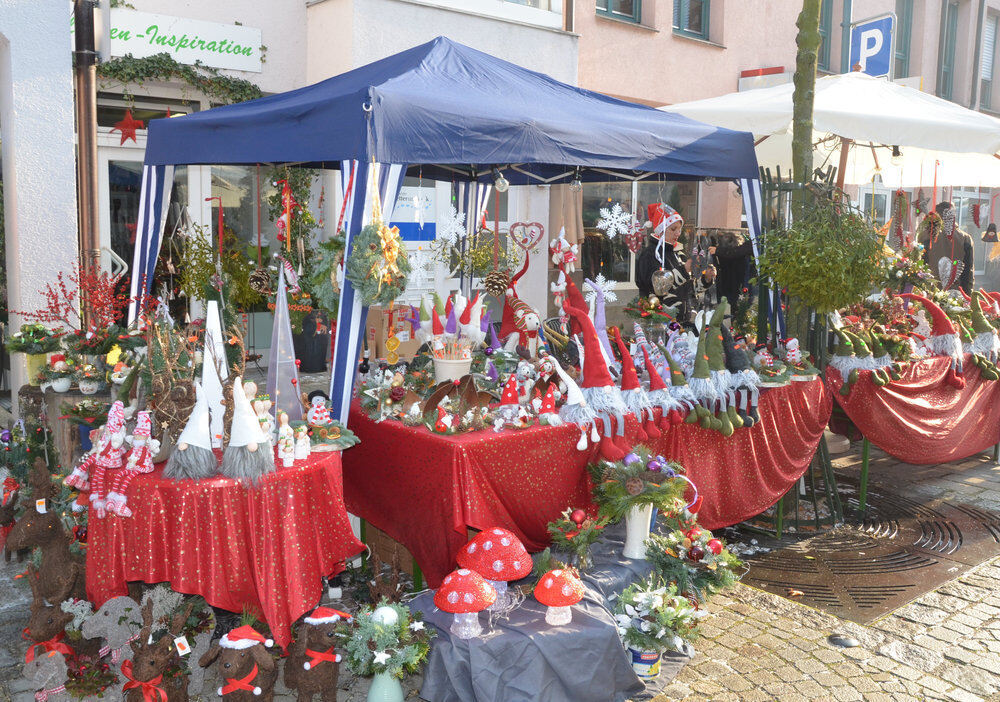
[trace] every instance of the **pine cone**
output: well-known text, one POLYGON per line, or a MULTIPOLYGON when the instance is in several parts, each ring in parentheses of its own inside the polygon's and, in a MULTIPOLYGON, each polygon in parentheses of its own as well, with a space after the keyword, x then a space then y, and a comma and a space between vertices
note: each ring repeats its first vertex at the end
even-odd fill
POLYGON ((505 271, 495 270, 487 275, 484 281, 484 287, 487 293, 499 299, 503 299, 506 294, 510 281, 509 275, 505 271))
POLYGON ((643 492, 644 486, 643 480, 639 478, 634 477, 628 479, 625 483, 625 487, 628 494, 632 496, 637 496, 643 492))
POLYGON ((250 288, 255 292, 262 295, 266 295, 270 293, 270 276, 266 268, 259 267, 250 273, 248 281, 250 288))

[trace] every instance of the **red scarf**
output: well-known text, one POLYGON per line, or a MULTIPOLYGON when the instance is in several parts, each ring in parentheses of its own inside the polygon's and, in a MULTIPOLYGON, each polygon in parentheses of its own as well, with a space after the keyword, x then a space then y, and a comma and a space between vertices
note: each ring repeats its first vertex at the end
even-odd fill
POLYGON ((249 675, 243 678, 226 678, 226 685, 220 688, 219 695, 223 696, 239 690, 246 691, 253 693, 256 687, 250 683, 258 675, 258 667, 256 663, 249 675))
POLYGON ((324 652, 320 652, 307 648, 305 652, 306 656, 310 658, 309 663, 311 669, 315 669, 318 664, 325 661, 336 663, 338 661, 338 657, 336 653, 334 653, 334 647, 332 646, 324 652))
MULTIPOLYGON (((73 651, 67 645, 61 642, 64 636, 64 631, 52 638, 42 642, 33 642, 25 654, 25 662, 28 663, 32 662, 36 656, 35 649, 41 646, 46 654, 53 651, 61 653, 66 657, 73 656, 73 651)), ((29 635, 29 629, 25 628, 22 633, 23 638, 31 642, 32 640, 29 635)))
POLYGON ((162 674, 148 681, 142 681, 136 680, 133 676, 133 664, 132 660, 125 660, 122 664, 120 669, 123 675, 127 680, 123 687, 123 690, 137 689, 142 689, 143 698, 144 702, 156 702, 158 698, 160 702, 167 702, 167 693, 158 686, 162 681, 162 674))

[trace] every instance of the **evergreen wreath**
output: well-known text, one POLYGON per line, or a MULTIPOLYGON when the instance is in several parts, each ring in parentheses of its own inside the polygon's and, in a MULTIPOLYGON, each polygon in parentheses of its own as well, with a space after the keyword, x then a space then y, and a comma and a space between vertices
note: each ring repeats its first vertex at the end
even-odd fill
POLYGON ((389 304, 405 292, 407 280, 411 267, 406 254, 405 244, 399 239, 398 231, 383 235, 382 230, 386 225, 377 223, 373 223, 364 227, 354 240, 345 268, 345 276, 360 294, 365 305, 379 304, 384 305, 389 304), (383 246, 383 236, 390 242, 389 248, 383 246))
POLYGON ((594 485, 593 492, 594 500, 600 507, 600 515, 614 521, 623 520, 632 508, 651 505, 669 515, 678 513, 685 505, 684 494, 688 486, 687 481, 677 476, 684 472, 681 466, 660 456, 654 456, 644 447, 638 447, 621 461, 615 462, 602 461, 588 466, 594 485))
POLYGON ((430 639, 435 635, 433 630, 425 626, 419 613, 413 614, 406 606, 390 602, 383 598, 376 607, 362 607, 354 619, 353 625, 343 625, 340 632, 345 638, 346 662, 351 671, 358 675, 364 676, 387 673, 395 677, 402 677, 403 673, 415 673, 430 650, 430 639), (375 609, 387 606, 396 612, 397 620, 392 624, 378 624, 372 617, 375 609), (385 653, 389 655, 381 663, 385 653))

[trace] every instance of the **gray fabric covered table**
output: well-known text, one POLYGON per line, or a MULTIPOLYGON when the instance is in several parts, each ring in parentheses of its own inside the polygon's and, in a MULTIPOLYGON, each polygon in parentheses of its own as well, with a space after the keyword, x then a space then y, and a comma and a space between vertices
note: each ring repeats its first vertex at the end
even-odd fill
MULTIPOLYGON (((619 525, 611 527, 591 551, 594 565, 583 577, 586 590, 585 598, 574 607, 571 624, 551 628, 544 620, 546 608, 529 595, 507 620, 498 619, 491 629, 489 613, 479 614, 484 634, 472 640, 459 640, 448 632, 454 615, 436 609, 432 592, 423 593, 410 603, 438 633, 425 666, 421 697, 432 702, 622 702, 627 699, 650 699, 675 676, 689 659, 682 655, 664 656, 660 678, 645 683, 634 674, 629 653, 622 646, 611 611, 614 603, 607 599, 653 570, 647 561, 634 561, 621 558, 625 530, 619 525)), ((535 583, 531 576, 511 586, 535 583)))

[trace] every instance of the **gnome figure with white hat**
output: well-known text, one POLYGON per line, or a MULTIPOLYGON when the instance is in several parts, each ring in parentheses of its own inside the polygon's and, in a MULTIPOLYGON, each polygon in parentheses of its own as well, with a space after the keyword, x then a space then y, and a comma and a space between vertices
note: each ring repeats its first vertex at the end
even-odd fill
POLYGON ((580 452, 588 449, 587 433, 590 432, 591 441, 596 444, 600 439, 596 426, 596 415, 587 403, 580 388, 573 378, 563 369, 554 356, 550 356, 556 373, 566 387, 566 401, 559 411, 559 417, 563 422, 574 424, 580 428, 581 434, 576 447, 580 452))
POLYGON ((159 452, 159 442, 151 437, 151 419, 148 411, 139 411, 136 426, 130 440, 132 447, 126 457, 124 466, 111 471, 110 488, 106 500, 107 511, 122 517, 131 517, 132 511, 128 508, 126 491, 131 482, 138 473, 150 473, 153 469, 152 456, 159 452))
POLYGON ((178 443, 171 453, 163 473, 164 477, 179 480, 187 479, 198 480, 212 477, 218 473, 218 462, 212 448, 211 434, 208 402, 199 382, 195 382, 196 402, 178 439, 178 443))
POLYGON ((229 444, 226 446, 220 471, 224 476, 239 480, 248 480, 255 484, 260 477, 275 470, 275 464, 269 441, 264 437, 258 420, 243 389, 242 379, 237 377, 233 383, 232 398, 234 403, 229 444))

